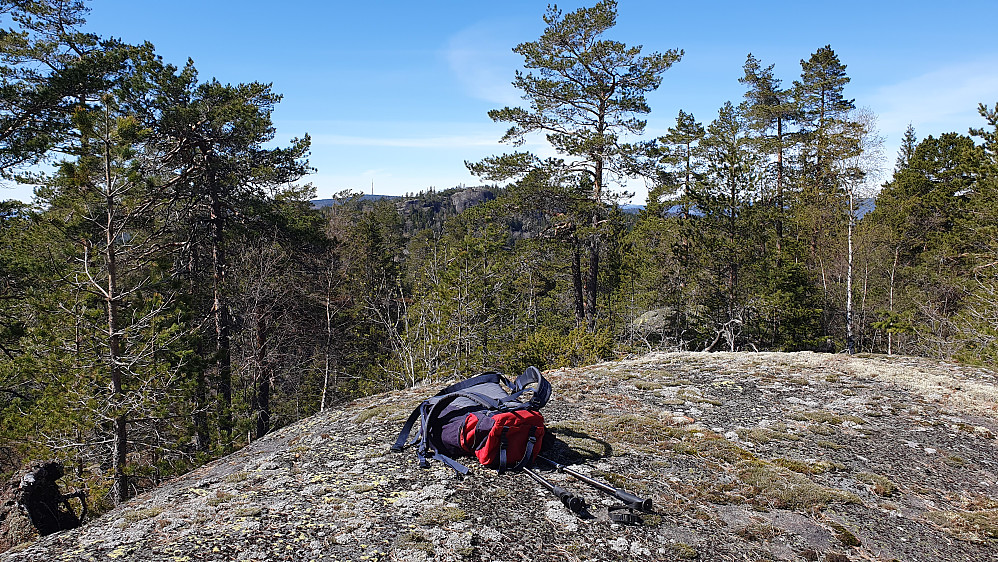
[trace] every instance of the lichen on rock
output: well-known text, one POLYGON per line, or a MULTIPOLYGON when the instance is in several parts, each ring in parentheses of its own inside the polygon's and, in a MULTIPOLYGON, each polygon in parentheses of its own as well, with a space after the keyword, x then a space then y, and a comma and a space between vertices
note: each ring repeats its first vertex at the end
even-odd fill
POLYGON ((436 389, 424 387, 365 398, 277 431, 239 451, 133 499, 83 527, 16 546, 0 556, 3 561, 68 560, 182 561, 187 560, 742 560, 985 560, 998 558, 997 454, 998 390, 994 372, 911 358, 784 353, 680 353, 655 353, 611 363, 546 373, 556 393, 543 411, 551 432, 544 453, 590 476, 652 499, 656 509, 635 526, 611 522, 607 509, 619 501, 565 474, 538 466, 540 475, 584 497, 589 506, 579 517, 526 475, 475 467, 463 478, 438 462, 420 470, 412 452, 388 452, 408 412, 436 389))

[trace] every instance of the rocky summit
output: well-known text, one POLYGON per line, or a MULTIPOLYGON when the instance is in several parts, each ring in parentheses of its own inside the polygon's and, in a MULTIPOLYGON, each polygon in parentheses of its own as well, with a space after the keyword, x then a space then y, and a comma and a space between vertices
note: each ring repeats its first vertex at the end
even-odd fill
POLYGON ((629 525, 612 521, 607 512, 616 499, 563 473, 538 467, 538 474, 584 497, 590 507, 577 516, 527 475, 476 467, 464 478, 437 462, 421 470, 412 451, 388 452, 409 411, 437 390, 437 384, 365 398, 286 427, 231 455, 129 501, 85 526, 17 546, 0 556, 5 561, 78 560, 182 561, 205 560, 509 560, 636 560, 981 561, 998 559, 998 379, 993 371, 911 358, 797 353, 678 353, 656 353, 588 367, 547 372, 555 394, 544 411, 550 430, 546 455, 570 465, 574 470, 653 501, 654 509, 629 525))

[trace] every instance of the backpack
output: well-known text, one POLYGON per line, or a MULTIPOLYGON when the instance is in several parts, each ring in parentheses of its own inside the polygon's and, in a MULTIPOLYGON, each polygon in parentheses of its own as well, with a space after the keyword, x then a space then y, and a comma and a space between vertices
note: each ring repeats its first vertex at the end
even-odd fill
POLYGON ((16 501, 38 531, 40 536, 44 536, 60 531, 79 527, 87 514, 86 494, 80 491, 65 495, 61 493, 56 481, 64 475, 64 468, 59 461, 49 461, 44 463, 32 465, 31 470, 22 477, 16 492, 16 501), (82 512, 78 518, 68 499, 73 497, 78 497, 82 503, 82 512))
POLYGON ((474 455, 482 465, 498 469, 500 473, 510 470, 518 470, 533 463, 540 451, 545 431, 543 416, 537 410, 547 403, 551 394, 551 386, 536 367, 531 366, 511 384, 500 373, 488 372, 448 386, 420 404, 412 413, 404 425, 392 449, 397 452, 408 446, 417 445, 417 456, 421 469, 429 466, 428 459, 437 459, 461 474, 467 474, 470 469, 453 458, 474 455), (414 438, 406 443, 418 420, 419 426, 414 438), (521 401, 520 396, 529 391, 533 393, 526 402, 521 401))

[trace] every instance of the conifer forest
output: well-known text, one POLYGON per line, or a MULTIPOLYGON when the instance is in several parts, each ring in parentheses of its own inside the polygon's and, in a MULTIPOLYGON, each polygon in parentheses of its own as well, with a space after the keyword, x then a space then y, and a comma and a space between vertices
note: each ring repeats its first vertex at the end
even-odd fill
POLYGON ((35 202, 0 201, 0 474, 7 478, 33 459, 60 458, 100 511, 241 446, 270 431, 356 396, 492 370, 513 374, 532 364, 547 370, 656 350, 729 351, 800 351, 918 355, 995 366, 998 357, 998 100, 980 100, 980 119, 965 131, 908 131, 898 155, 883 155, 875 117, 849 96, 847 65, 829 45, 801 54, 799 73, 747 55, 740 75, 745 97, 727 102, 711 117, 658 107, 677 116, 665 136, 644 136, 648 94, 668 84, 668 68, 682 62, 682 49, 654 53, 611 39, 617 4, 609 0, 569 13, 548 8, 543 36, 512 47, 524 64, 512 78, 523 99, 521 106, 497 108, 482 117, 507 125, 506 152, 465 165, 481 180, 481 188, 432 190, 408 197, 372 197, 346 191, 319 206, 311 185, 308 135, 278 146, 271 115, 282 96, 265 81, 228 85, 161 58, 149 43, 133 45, 87 33, 84 0, 2 1, 0 11, 9 26, 0 31, 0 166, 5 180, 35 184, 35 202), (640 210, 617 204, 628 177, 654 186, 640 210), (547 158, 516 150, 527 135, 544 135, 559 157, 547 158), (881 165, 887 180, 871 188, 868 178, 881 165))

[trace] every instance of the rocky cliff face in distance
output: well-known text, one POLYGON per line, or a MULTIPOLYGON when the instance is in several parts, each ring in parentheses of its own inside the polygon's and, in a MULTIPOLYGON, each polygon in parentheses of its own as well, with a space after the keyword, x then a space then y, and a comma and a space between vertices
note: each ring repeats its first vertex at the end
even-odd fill
POLYGON ((190 560, 505 560, 801 560, 835 562, 850 560, 979 561, 998 559, 998 419, 998 380, 992 371, 899 357, 761 353, 660 353, 587 367, 548 372, 555 394, 544 411, 552 436, 547 454, 585 473, 654 501, 654 511, 635 525, 613 524, 606 509, 617 501, 561 472, 539 470, 546 478, 583 496, 591 506, 579 517, 526 475, 475 468, 464 478, 436 462, 420 470, 412 452, 387 452, 408 413, 438 385, 366 398, 284 428, 236 453, 134 499, 87 525, 16 547, 0 556, 5 561, 77 560, 183 561, 190 560))

